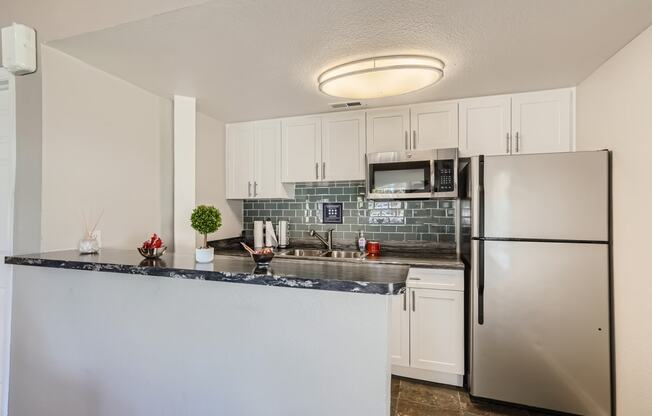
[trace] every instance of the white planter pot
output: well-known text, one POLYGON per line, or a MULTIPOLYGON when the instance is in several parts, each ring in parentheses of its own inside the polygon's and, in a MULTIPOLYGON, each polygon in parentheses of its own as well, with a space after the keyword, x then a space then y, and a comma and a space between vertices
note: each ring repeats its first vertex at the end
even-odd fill
POLYGON ((213 262, 214 258, 214 250, 213 246, 208 248, 197 248, 196 251, 196 261, 199 263, 208 263, 213 262))

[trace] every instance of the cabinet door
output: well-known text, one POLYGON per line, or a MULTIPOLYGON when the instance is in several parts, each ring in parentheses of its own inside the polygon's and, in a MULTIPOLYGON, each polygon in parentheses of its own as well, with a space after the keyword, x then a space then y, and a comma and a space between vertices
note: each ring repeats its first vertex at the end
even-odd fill
POLYGON ((572 117, 572 90, 559 90, 519 94, 512 96, 512 153, 517 154, 537 153, 566 152, 573 150, 572 117))
POLYGON ((391 363, 394 365, 405 366, 409 366, 409 350, 410 346, 409 329, 409 298, 407 292, 402 295, 396 295, 392 297, 391 332, 391 343, 390 347, 391 353, 391 363))
POLYGON ((478 155, 497 155, 510 154, 511 150, 510 131, 511 117, 509 96, 496 96, 464 100, 459 103, 459 142, 460 156, 468 157, 478 155))
POLYGON ((411 294, 410 341, 410 357, 411 367, 427 370, 456 374, 464 374, 464 305, 463 292, 427 289, 410 289, 411 294))
POLYGON ((321 165, 321 121, 320 117, 302 117, 298 118, 286 119, 282 121, 282 182, 308 182, 320 180, 321 165))
POLYGON ((409 131, 409 124, 410 120, 408 107, 399 107, 387 109, 371 110, 367 111, 367 153, 379 152, 400 151, 409 150, 410 146, 409 131))
POLYGON ((253 196, 253 179, 254 173, 253 169, 254 147, 254 122, 240 123, 230 124, 226 126, 226 178, 227 182, 226 186, 228 199, 245 199, 253 196))
POLYGON ((364 112, 353 112, 327 115, 322 118, 322 160, 321 179, 329 181, 346 180, 361 180, 365 178, 365 151, 366 147, 365 116, 364 112))
POLYGON ((268 121, 255 122, 254 127, 254 174, 253 197, 258 198, 281 198, 285 196, 282 194, 281 173, 281 120, 272 120, 268 121))
POLYGON ((425 149, 458 148, 458 106, 457 102, 445 102, 443 103, 433 103, 411 106, 410 110, 411 118, 411 130, 412 128, 411 145, 411 149, 425 149))

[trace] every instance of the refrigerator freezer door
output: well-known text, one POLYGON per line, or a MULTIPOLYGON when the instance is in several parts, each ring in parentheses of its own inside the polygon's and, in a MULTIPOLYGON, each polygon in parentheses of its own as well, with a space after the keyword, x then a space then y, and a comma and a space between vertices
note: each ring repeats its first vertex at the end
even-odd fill
POLYGON ((484 293, 479 297, 477 267, 473 275, 472 298, 473 303, 471 382, 471 394, 479 397, 572 413, 597 416, 610 414, 610 343, 608 279, 608 245, 501 241, 473 241, 475 255, 480 245, 484 244, 484 293), (483 303, 484 324, 478 324, 478 304, 483 303))
POLYGON ((484 188, 485 200, 484 237, 508 238, 584 240, 608 241, 608 152, 604 151, 486 157, 484 163, 484 188))

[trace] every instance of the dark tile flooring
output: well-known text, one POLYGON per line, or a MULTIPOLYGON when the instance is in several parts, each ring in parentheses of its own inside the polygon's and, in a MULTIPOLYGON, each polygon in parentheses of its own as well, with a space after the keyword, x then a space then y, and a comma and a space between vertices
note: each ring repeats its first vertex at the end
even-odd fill
POLYGON ((466 391, 454 387, 402 378, 393 375, 391 389, 391 416, 516 416, 539 416, 544 414, 513 407, 482 403, 472 403, 466 391))

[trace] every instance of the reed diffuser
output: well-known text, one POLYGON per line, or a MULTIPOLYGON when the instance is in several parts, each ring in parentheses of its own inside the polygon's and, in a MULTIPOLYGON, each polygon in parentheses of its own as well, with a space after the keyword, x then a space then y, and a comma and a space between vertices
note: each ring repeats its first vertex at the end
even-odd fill
POLYGON ((81 254, 93 254, 98 252, 100 248, 99 242, 95 234, 96 229, 103 215, 104 211, 102 211, 93 224, 90 228, 86 217, 82 211, 82 218, 84 225, 84 236, 79 242, 78 249, 81 254))

